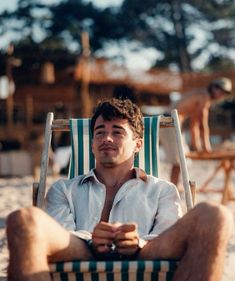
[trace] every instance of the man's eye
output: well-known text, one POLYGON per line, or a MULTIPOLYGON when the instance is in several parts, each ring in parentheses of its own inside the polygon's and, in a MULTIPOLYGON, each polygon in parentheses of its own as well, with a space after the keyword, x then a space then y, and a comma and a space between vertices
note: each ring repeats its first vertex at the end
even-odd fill
POLYGON ((103 134, 103 132, 101 131, 97 131, 95 135, 98 136, 103 134))
POLYGON ((114 131, 114 134, 116 135, 120 135, 123 134, 119 131, 114 131))

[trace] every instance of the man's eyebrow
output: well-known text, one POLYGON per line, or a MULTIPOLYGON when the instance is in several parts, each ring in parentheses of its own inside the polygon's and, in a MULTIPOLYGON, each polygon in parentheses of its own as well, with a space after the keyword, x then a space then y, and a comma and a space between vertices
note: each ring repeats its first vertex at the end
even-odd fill
MULTIPOLYGON (((105 128, 105 126, 106 125, 102 124, 97 126, 93 129, 96 130, 105 128)), ((119 129, 124 130, 126 129, 121 126, 113 124, 115 125, 111 126, 116 129, 119 129)))
POLYGON ((95 130, 100 129, 106 127, 102 124, 97 126, 93 129, 95 130))
POLYGON ((124 130, 126 129, 121 126, 117 125, 113 125, 112 127, 117 129, 121 129, 124 130))

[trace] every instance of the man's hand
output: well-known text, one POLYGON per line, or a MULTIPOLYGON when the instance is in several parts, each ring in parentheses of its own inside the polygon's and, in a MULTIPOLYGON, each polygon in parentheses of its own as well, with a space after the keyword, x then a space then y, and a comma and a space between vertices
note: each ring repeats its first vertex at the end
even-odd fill
POLYGON ((115 251, 122 255, 131 256, 135 254, 139 248, 138 241, 139 243, 139 236, 137 230, 137 226, 135 223, 125 224, 121 224, 119 223, 111 224, 103 221, 95 226, 92 236, 93 246, 94 250, 97 254, 108 253, 112 250, 112 246, 115 245, 115 251))
POLYGON ((98 223, 94 229, 92 236, 92 241, 94 249, 97 254, 107 253, 111 251, 111 247, 113 243, 115 238, 117 227, 121 225, 119 224, 111 224, 106 222, 100 221, 102 222, 98 223))
POLYGON ((139 247, 138 245, 139 237, 137 230, 137 226, 134 222, 130 224, 123 224, 117 227, 115 233, 115 237, 114 241, 116 246, 116 250, 119 254, 129 256, 134 255, 137 251, 139 247))

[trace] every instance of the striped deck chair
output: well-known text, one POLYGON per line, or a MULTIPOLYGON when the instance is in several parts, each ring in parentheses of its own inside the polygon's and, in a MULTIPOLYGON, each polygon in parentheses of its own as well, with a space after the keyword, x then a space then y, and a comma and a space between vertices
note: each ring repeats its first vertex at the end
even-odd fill
MULTIPOLYGON (((107 281, 133 281, 137 280, 164 281, 171 281, 178 262, 173 260, 164 260, 142 261, 130 260, 128 261, 81 261, 61 262, 50 265, 50 269, 52 280, 107 281)), ((53 113, 48 113, 47 122, 45 132, 45 146, 42 155, 40 182, 34 184, 34 190, 33 201, 35 206, 42 207, 47 192, 46 179, 48 160, 48 153, 51 141, 52 132, 60 130, 71 132, 71 145, 72 149, 69 176, 70 179, 77 175, 86 173, 95 166, 94 156, 91 152, 91 133, 89 129, 89 119, 53 120, 53 113)), ((143 169, 149 174, 158 176, 158 164, 159 160, 158 145, 158 132, 159 127, 175 127, 183 180, 187 210, 193 206, 187 170, 177 112, 176 110, 172 112, 172 117, 155 116, 153 117, 144 117, 144 123, 145 129, 143 150, 137 155, 135 161, 135 166, 143 169)))

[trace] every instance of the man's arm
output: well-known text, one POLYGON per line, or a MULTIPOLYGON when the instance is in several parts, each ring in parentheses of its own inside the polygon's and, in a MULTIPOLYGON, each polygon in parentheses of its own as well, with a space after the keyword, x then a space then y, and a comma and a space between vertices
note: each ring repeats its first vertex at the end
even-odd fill
POLYGON ((209 126, 209 105, 207 105, 203 108, 202 113, 202 114, 200 122, 200 133, 201 139, 203 146, 204 150, 208 152, 211 151, 210 137, 209 126))
POLYGON ((59 180, 53 184, 49 190, 47 194, 45 207, 45 211, 59 223, 66 229, 72 231, 74 231, 76 228, 74 217, 74 216, 70 207, 69 204, 66 194, 66 188, 65 184, 63 180, 59 180))
POLYGON ((163 232, 175 223, 178 219, 182 217, 183 215, 181 204, 181 200, 178 192, 177 189, 174 184, 168 182, 162 181, 159 182, 159 183, 161 190, 159 198, 158 207, 156 215, 154 219, 152 228, 148 235, 141 237, 145 240, 151 240, 163 232))
POLYGON ((76 236, 84 240, 84 239, 87 240, 91 239, 91 233, 85 230, 76 230, 76 227, 74 211, 71 209, 73 208, 69 203, 66 193, 67 193, 67 188, 65 183, 64 180, 59 180, 53 184, 49 190, 47 194, 46 200, 45 211, 53 218, 62 226, 67 230, 71 232, 76 236))

